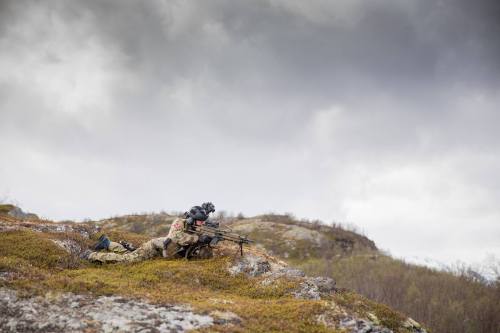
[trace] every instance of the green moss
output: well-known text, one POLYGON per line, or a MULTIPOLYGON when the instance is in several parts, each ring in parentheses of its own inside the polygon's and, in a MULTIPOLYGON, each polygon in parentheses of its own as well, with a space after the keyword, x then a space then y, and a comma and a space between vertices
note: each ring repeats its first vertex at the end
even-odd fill
MULTIPOLYGON (((0 272, 7 272, 13 277, 15 281, 23 281, 24 286, 29 286, 33 283, 30 281, 38 281, 43 280, 48 273, 46 270, 35 267, 29 263, 30 262, 21 258, 0 256, 0 272)), ((0 286, 9 286, 10 282, 5 279, 0 279, 0 286)))
POLYGON ((65 264, 72 259, 70 255, 51 241, 42 237, 37 233, 29 231, 8 231, 0 233, 0 253, 3 257, 23 259, 31 265, 37 267, 46 268, 65 267, 65 264))

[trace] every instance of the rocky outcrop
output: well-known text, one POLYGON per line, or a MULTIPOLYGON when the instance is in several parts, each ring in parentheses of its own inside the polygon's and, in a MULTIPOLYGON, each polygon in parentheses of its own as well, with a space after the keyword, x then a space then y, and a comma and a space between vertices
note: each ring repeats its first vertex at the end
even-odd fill
POLYGON ((80 256, 88 247, 86 243, 92 236, 100 231, 100 227, 90 224, 86 224, 69 222, 63 223, 56 223, 42 220, 32 221, 19 220, 13 221, 2 216, 0 216, 0 232, 9 231, 23 231, 28 230, 40 233, 51 234, 47 238, 70 254, 76 257, 80 256))
MULTIPOLYGON (((161 333, 174 332, 183 332, 212 325, 215 321, 211 316, 193 313, 188 307, 164 305, 157 305, 142 301, 113 296, 103 296, 95 298, 90 296, 76 295, 71 293, 57 294, 48 293, 47 295, 20 299, 15 291, 3 288, 0 291, 0 331, 5 333, 12 332, 96 332, 157 332, 161 333)), ((230 322, 239 319, 226 313, 219 313, 217 321, 230 322)))
POLYGON ((393 333, 393 331, 387 328, 378 325, 368 320, 350 317, 346 317, 340 320, 339 328, 344 329, 351 333, 393 333))
POLYGON ((96 226, 88 224, 74 223, 60 223, 35 221, 19 221, 15 223, 11 223, 10 221, 0 219, 0 231, 19 230, 24 230, 28 229, 33 231, 47 233, 75 233, 85 238, 90 238, 90 236, 98 232, 99 232, 100 228, 96 226))
POLYGON ((36 214, 24 212, 22 209, 16 206, 9 204, 0 204, 0 214, 6 215, 13 218, 23 220, 36 220, 39 218, 36 214))
MULTIPOLYGON (((345 331, 351 333, 393 333, 392 330, 380 324, 379 319, 372 313, 367 313, 366 318, 348 312, 334 302, 328 301, 331 295, 337 292, 335 280, 327 277, 307 277, 303 271, 288 267, 284 262, 280 265, 272 264, 264 257, 254 254, 247 254, 234 262, 232 266, 228 267, 229 272, 234 275, 239 274, 245 274, 252 277, 259 277, 264 278, 259 282, 263 285, 268 286, 273 284, 284 278, 299 281, 298 287, 289 294, 298 299, 313 300, 325 300, 331 303, 329 312, 318 316, 317 321, 328 327, 345 331)), ((408 317, 403 326, 408 332, 419 333, 427 332, 416 322, 408 317)))
POLYGON ((335 285, 337 285, 333 279, 325 277, 308 277, 300 284, 300 288, 292 293, 296 298, 301 299, 312 299, 317 300, 321 299, 321 294, 330 294, 336 291, 335 285))
POLYGON ((308 277, 301 270, 290 268, 284 264, 279 266, 270 264, 267 259, 257 255, 250 254, 242 257, 228 268, 229 272, 234 275, 239 274, 245 274, 252 277, 261 276, 265 278, 261 281, 261 285, 270 285, 274 283, 279 279, 285 278, 299 280, 299 288, 291 293, 295 298, 302 299, 307 299, 320 300, 322 294, 330 294, 336 291, 334 279, 324 277, 308 277))
POLYGON ((292 241, 303 240, 312 242, 319 245, 321 242, 325 241, 325 237, 317 231, 297 225, 292 224, 288 225, 270 222, 264 222, 259 219, 255 220, 243 220, 235 223, 231 226, 235 231, 245 233, 247 234, 256 231, 272 233, 278 231, 280 234, 282 239, 292 241))
POLYGON ((252 255, 245 255, 232 266, 227 270, 233 275, 241 274, 242 273, 252 277, 260 276, 263 274, 271 271, 271 266, 269 262, 263 258, 258 256, 252 255))

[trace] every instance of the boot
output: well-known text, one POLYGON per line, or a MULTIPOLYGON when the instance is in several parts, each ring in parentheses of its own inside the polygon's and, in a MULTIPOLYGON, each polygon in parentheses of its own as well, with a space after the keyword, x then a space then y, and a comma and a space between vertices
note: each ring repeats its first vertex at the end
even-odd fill
POLYGON ((96 252, 97 251, 105 249, 108 249, 110 242, 109 238, 105 235, 101 235, 99 238, 97 243, 94 248, 96 252))

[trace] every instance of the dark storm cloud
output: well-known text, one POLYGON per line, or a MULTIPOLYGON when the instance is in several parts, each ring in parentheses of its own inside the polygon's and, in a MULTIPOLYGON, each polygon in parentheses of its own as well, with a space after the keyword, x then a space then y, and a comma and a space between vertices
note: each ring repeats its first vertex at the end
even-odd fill
MULTIPOLYGON (((81 2, 77 11, 74 3, 62 5, 68 21, 86 12, 96 27, 95 34, 106 45, 117 47, 125 56, 121 65, 143 84, 144 91, 135 97, 142 106, 145 99, 153 99, 159 86, 173 87, 182 79, 194 80, 206 78, 215 84, 213 95, 223 91, 222 99, 232 96, 243 104, 231 110, 225 100, 207 105, 208 115, 204 120, 227 125, 243 118, 250 128, 249 137, 258 129, 267 138, 275 136, 282 139, 311 116, 311 111, 328 107, 332 102, 352 104, 372 93, 397 98, 401 108, 395 112, 427 113, 422 121, 431 120, 449 107, 437 91, 475 87, 490 93, 498 88, 500 45, 495 33, 499 30, 498 5, 493 1, 450 1, 423 1, 418 3, 386 1, 351 4, 347 2, 333 3, 316 2, 310 5, 324 6, 320 16, 304 16, 293 10, 293 2, 234 3, 221 1, 197 3, 169 2, 106 2, 99 1, 81 2), (258 121, 253 122, 245 117, 250 111, 258 121), (355 8, 349 11, 342 10, 346 6, 355 8)), ((124 95, 123 100, 134 103, 133 99, 124 95)), ((154 107, 148 107, 147 112, 159 111, 154 107)), ((361 109, 370 109, 370 103, 366 103, 361 109)), ((134 106, 130 111, 142 109, 134 106)))
MULTIPOLYGON (((492 226, 500 214, 495 204, 500 198, 500 186, 494 181, 500 162, 499 116, 500 66, 500 2, 492 0, 432 0, 244 1, 88 1, 0 1, 0 147, 3 152, 0 173, 0 190, 47 215, 62 217, 83 217, 146 209, 179 208, 209 195, 229 210, 259 213, 270 210, 294 212, 301 216, 353 221, 363 225, 377 240, 406 254, 419 251, 413 245, 394 243, 401 233, 423 223, 449 228, 458 218, 464 225, 460 234, 450 238, 450 247, 457 246, 470 231, 463 216, 477 216, 478 224, 499 236, 500 230, 492 226), (193 155, 203 156, 193 163, 193 155)), ((422 242, 433 238, 422 232, 422 242)))
MULTIPOLYGON (((294 2, 247 2, 237 3, 221 1, 205 2, 187 5, 181 2, 128 2, 128 7, 121 2, 88 1, 79 3, 81 10, 66 10, 68 21, 87 11, 91 13, 93 22, 97 25, 96 33, 108 43, 117 44, 127 56, 131 68, 164 82, 183 76, 192 76, 206 69, 217 77, 242 84, 251 91, 267 88, 286 93, 298 93, 301 98, 326 94, 349 94, 346 89, 353 79, 366 80, 373 85, 384 77, 384 86, 394 91, 432 85, 433 79, 446 82, 451 73, 456 79, 484 81, 497 79, 500 43, 496 36, 500 29, 498 3, 494 1, 448 1, 395 2, 391 1, 366 2, 352 13, 354 22, 348 17, 338 17, 337 7, 350 6, 347 2, 323 4, 329 18, 319 23, 288 10, 294 2), (252 71, 265 75, 266 80, 255 82, 245 82, 252 71), (229 41, 224 45, 217 44, 217 30, 229 41)), ((65 6, 75 7, 74 3, 65 6)))

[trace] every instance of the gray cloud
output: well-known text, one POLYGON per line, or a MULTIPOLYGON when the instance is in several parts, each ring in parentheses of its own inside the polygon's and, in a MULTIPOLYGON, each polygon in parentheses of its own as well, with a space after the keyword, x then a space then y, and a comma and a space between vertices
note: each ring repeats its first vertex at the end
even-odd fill
POLYGON ((499 117, 500 7, 497 1, 444 0, 440 1, 266 1, 244 2, 224 1, 0 1, 0 128, 0 193, 18 200, 28 208, 54 218, 98 217, 141 210, 180 209, 209 198, 227 210, 254 214, 269 211, 290 211, 300 216, 358 223, 382 246, 399 255, 430 255, 450 260, 461 258, 474 260, 488 252, 498 253, 500 184, 495 176, 500 163, 499 117), (436 244, 434 235, 447 233, 446 243, 436 244), (407 233, 416 239, 408 243, 407 233))

